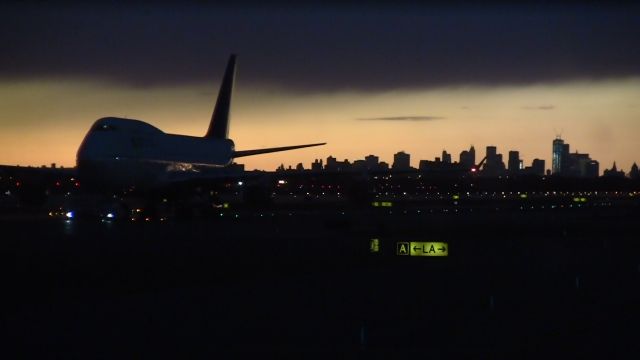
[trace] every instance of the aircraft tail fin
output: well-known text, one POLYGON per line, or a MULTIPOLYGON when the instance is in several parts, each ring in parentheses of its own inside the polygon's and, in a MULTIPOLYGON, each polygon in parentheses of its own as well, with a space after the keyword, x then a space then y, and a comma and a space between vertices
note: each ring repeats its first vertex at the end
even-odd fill
POLYGON ((204 138, 224 139, 228 138, 231 99, 232 95, 236 70, 236 55, 232 54, 229 59, 220 89, 215 107, 212 116, 208 130, 204 138))

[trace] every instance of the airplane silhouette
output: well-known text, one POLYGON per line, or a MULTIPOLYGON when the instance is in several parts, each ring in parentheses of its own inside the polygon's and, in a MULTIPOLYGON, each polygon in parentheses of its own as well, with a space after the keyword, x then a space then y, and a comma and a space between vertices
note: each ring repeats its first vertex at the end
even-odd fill
POLYGON ((212 176, 211 171, 200 171, 204 168, 224 168, 231 164, 235 158, 323 145, 327 143, 318 143, 248 150, 236 150, 234 143, 228 136, 230 117, 230 108, 236 70, 236 56, 231 54, 223 79, 207 133, 203 137, 169 134, 145 122, 138 120, 109 117, 98 119, 89 130, 78 150, 76 165, 78 176, 84 185, 101 188, 126 187, 153 187, 164 186, 174 182, 208 177, 212 176))

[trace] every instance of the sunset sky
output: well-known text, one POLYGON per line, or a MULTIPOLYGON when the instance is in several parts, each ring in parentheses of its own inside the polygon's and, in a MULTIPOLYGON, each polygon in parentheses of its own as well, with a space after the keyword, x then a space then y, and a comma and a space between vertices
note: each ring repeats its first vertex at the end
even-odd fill
POLYGON ((230 135, 239 150, 327 141, 327 146, 241 159, 248 169, 272 170, 281 163, 294 166, 331 155, 352 160, 374 153, 389 163, 397 150, 411 153, 413 167, 422 159, 432 159, 446 149, 456 161, 460 152, 473 144, 481 157, 486 145, 496 145, 505 158, 509 150, 518 150, 527 166, 535 158, 545 159, 550 169, 551 143, 558 133, 571 145, 571 151, 587 152, 600 163, 601 171, 615 162, 626 171, 640 159, 640 7, 629 5, 551 5, 534 2, 516 6, 499 3, 481 6, 443 5, 358 6, 356 2, 345 5, 262 6, 251 3, 223 8, 195 3, 179 5, 79 5, 9 4, 0 15, 0 165, 40 165, 54 162, 73 167, 77 148, 90 125, 101 116, 118 116, 146 121, 166 132, 201 136, 205 134, 228 54, 238 53, 238 71, 233 101, 230 135))

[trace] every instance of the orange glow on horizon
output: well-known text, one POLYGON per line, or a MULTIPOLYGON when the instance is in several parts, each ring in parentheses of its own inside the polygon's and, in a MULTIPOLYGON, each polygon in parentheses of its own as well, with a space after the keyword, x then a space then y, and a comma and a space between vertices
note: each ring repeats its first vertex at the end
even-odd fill
MULTIPOLYGON (((352 161, 370 154, 379 155, 381 161, 392 162, 394 153, 403 150, 411 154, 412 167, 421 159, 433 159, 447 149, 455 162, 460 152, 473 144, 480 159, 486 145, 496 145, 505 158, 508 150, 519 150, 526 166, 535 158, 546 159, 546 167, 550 168, 551 142, 558 131, 571 146, 571 151, 586 152, 599 161, 601 170, 610 167, 615 159, 619 168, 628 171, 632 163, 639 161, 640 142, 635 134, 640 133, 640 106, 636 104, 640 95, 640 78, 547 85, 485 88, 450 88, 372 93, 292 94, 280 89, 244 89, 240 83, 233 100, 230 135, 239 150, 320 142, 329 142, 326 146, 238 159, 249 169, 273 170, 281 164, 294 166, 300 162, 308 169, 315 158, 325 159, 330 155, 352 161), (398 116, 433 116, 441 119, 425 121, 381 120, 357 120, 364 118, 393 117, 398 116)), ((200 136, 206 131, 217 89, 215 84, 167 88, 135 89, 85 81, 0 82, 0 164, 41 166, 55 163, 67 167, 74 166, 76 151, 85 133, 96 119, 106 116, 128 117, 146 121, 166 132, 200 136)))

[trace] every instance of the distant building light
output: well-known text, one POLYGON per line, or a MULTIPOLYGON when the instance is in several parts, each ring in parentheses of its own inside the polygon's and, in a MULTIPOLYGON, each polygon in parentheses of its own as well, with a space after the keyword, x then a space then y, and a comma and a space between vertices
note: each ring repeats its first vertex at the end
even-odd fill
POLYGON ((240 186, 244 185, 243 184, 243 181, 238 181, 237 185, 238 184, 240 186))
POLYGON ((286 184, 286 181, 284 180, 278 180, 278 184, 286 184))

